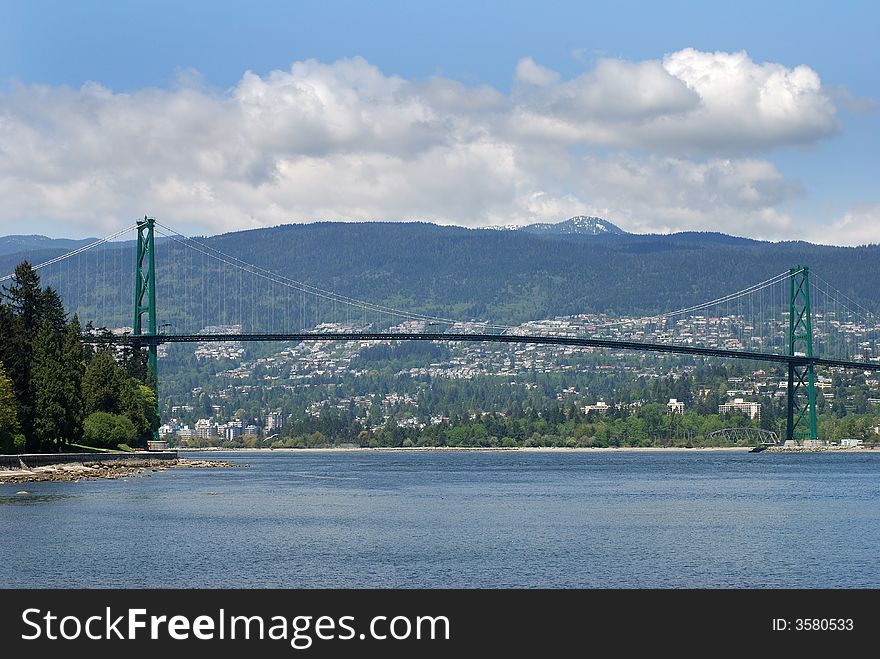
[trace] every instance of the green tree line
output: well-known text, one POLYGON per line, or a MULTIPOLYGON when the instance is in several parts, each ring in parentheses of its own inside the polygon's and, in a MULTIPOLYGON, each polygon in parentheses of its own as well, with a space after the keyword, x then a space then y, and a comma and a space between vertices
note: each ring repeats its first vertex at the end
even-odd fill
POLYGON ((149 382, 144 352, 126 349, 118 357, 110 344, 95 349, 83 343, 83 332, 76 314, 68 320, 60 295, 50 287, 41 287, 39 276, 26 260, 17 266, 10 285, 3 287, 0 311, 0 453, 59 452, 73 444, 112 448, 120 446, 144 446, 160 422, 155 411, 155 392, 149 382))

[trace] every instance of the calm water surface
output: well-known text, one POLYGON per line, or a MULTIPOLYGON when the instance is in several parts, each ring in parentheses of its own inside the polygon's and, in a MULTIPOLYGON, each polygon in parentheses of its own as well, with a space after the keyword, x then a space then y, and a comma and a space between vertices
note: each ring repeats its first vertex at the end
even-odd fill
POLYGON ((240 469, 170 470, 122 480, 0 485, 0 553, 5 561, 0 586, 9 587, 639 587, 880 587, 877 552, 880 542, 880 453, 814 454, 754 454, 735 452, 377 452, 280 452, 209 454, 249 465, 240 469))

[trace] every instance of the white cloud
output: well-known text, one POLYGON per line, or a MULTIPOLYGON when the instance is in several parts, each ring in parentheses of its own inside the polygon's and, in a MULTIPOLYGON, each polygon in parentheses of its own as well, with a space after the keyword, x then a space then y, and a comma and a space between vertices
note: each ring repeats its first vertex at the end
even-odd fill
POLYGON ((570 81, 560 82, 559 75, 527 59, 521 60, 517 68, 517 80, 529 83, 530 87, 522 91, 521 103, 528 112, 560 118, 578 125, 587 125, 593 120, 613 125, 675 115, 695 109, 699 104, 699 97, 680 80, 669 74, 657 60, 635 63, 611 59, 601 59, 592 70, 570 81), (529 72, 525 78, 522 74, 524 69, 529 72))
POLYGON ((705 53, 690 48, 665 56, 663 63, 665 69, 700 95, 701 106, 689 117, 671 122, 663 138, 682 144, 710 150, 727 148, 734 151, 760 149, 789 144, 809 144, 838 131, 834 105, 815 71, 803 64, 791 69, 775 63, 756 64, 744 53, 705 53))
POLYGON ((658 60, 631 62, 606 58, 572 81, 526 57, 517 65, 515 89, 509 96, 487 86, 469 87, 443 77, 414 82, 386 74, 360 57, 328 64, 309 60, 261 77, 249 71, 225 93, 205 87, 196 73, 183 72, 172 89, 148 89, 119 94, 92 82, 79 89, 19 85, 0 98, 0 230, 9 233, 33 232, 15 221, 53 220, 67 225, 54 233, 93 234, 148 212, 188 231, 209 232, 316 219, 421 219, 474 226, 560 220, 577 213, 601 214, 631 230, 717 229, 766 237, 785 237, 790 219, 781 208, 801 191, 760 153, 785 144, 810 145, 837 131, 834 107, 813 70, 754 63, 743 53, 704 53, 687 49, 658 60))
POLYGON ((556 72, 537 64, 532 58, 528 57, 520 60, 517 65, 516 70, 516 80, 525 84, 539 86, 546 86, 558 83, 562 77, 556 72))
POLYGON ((880 203, 874 203, 859 206, 847 212, 836 220, 828 227, 820 227, 813 230, 810 240, 817 243, 854 246, 872 244, 880 244, 880 203))
MULTIPOLYGON (((778 64, 753 62, 746 53, 709 53, 686 49, 668 55, 661 61, 653 60, 635 63, 612 59, 601 59, 592 70, 573 80, 525 87, 521 93, 519 113, 512 121, 512 133, 565 142, 657 150, 674 154, 745 155, 787 145, 809 145, 838 132, 835 106, 814 70, 804 65, 790 69, 778 64)), ((529 60, 528 68, 539 66, 529 60)), ((549 71, 542 78, 550 80, 549 71)))
POLYGON ((834 85, 827 89, 829 97, 833 99, 836 105, 845 110, 857 114, 865 114, 873 112, 877 110, 877 104, 875 99, 868 97, 855 97, 845 86, 834 85))
POLYGON ((775 209, 803 193, 798 186, 787 182, 775 166, 766 161, 718 159, 698 163, 688 160, 668 157, 636 158, 629 156, 617 156, 608 158, 589 157, 582 160, 570 174, 579 198, 591 200, 590 214, 602 215, 606 213, 628 229, 640 232, 702 231, 715 230, 737 235, 746 235, 766 239, 778 239, 786 236, 792 225, 792 218, 775 209))

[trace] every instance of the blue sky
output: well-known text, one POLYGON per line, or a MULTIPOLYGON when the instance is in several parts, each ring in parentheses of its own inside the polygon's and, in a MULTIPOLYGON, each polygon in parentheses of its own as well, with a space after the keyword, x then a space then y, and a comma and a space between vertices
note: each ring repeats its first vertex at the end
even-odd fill
POLYGON ((420 219, 471 226, 561 220, 571 214, 600 214, 632 231, 716 230, 774 240, 799 239, 840 244, 880 243, 880 200, 875 182, 880 149, 879 11, 876 3, 538 2, 7 2, 0 28, 0 191, 8 201, 0 212, 0 234, 41 232, 53 236, 101 235, 149 212, 188 232, 203 233, 318 219, 420 219))

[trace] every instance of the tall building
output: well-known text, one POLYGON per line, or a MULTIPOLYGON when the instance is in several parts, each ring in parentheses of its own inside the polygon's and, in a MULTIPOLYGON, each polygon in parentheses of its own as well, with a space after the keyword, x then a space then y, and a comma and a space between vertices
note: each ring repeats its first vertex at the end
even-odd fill
POLYGON ((670 398, 667 404, 668 411, 668 415, 680 414, 684 414, 684 402, 678 400, 674 398, 670 398))
POLYGON ((274 412, 268 412, 266 419, 266 431, 269 432, 276 430, 281 429, 283 425, 283 414, 279 411, 274 412))
POLYGON ((195 424, 195 435, 200 438, 208 438, 211 434, 211 422, 207 419, 202 418, 198 420, 195 424))
POLYGON ((604 400, 600 400, 594 405, 588 405, 584 406, 583 410, 584 414, 588 414, 591 412, 595 412, 600 414, 604 414, 608 412, 611 408, 604 400))
POLYGON ((724 403, 719 405, 719 414, 728 414, 738 412, 747 416, 752 420, 756 419, 760 420, 761 416, 761 404, 757 402, 748 402, 741 398, 735 398, 733 402, 724 403))

